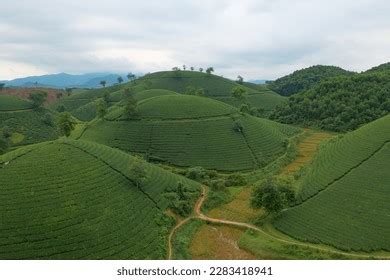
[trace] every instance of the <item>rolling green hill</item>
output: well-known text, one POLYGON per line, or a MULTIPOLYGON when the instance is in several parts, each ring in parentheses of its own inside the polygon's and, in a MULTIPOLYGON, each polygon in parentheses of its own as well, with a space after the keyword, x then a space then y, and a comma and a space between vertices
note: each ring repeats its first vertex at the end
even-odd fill
POLYGON ((82 135, 81 139, 93 141, 130 152, 134 152, 142 154, 151 161, 165 162, 171 164, 184 167, 193 166, 203 166, 204 168, 228 171, 233 170, 248 170, 263 166, 285 152, 287 142, 290 135, 299 132, 299 129, 246 115, 241 114, 233 107, 209 98, 184 95, 164 95, 143 100, 137 105, 138 116, 133 119, 127 119, 123 113, 123 108, 118 106, 108 114, 104 120, 96 121, 89 125, 82 135))
POLYGON ((32 105, 30 102, 11 96, 0 96, 0 133, 3 134, 7 138, 10 145, 22 145, 36 143, 57 138, 57 132, 53 122, 52 123, 53 115, 49 110, 42 108, 32 109, 32 105))
POLYGON ((390 71, 390 62, 386 63, 385 63, 374 67, 366 71, 366 73, 379 72, 386 71, 390 71))
POLYGON ((179 203, 184 201, 179 199, 175 189, 180 181, 183 185, 180 194, 180 199, 184 197, 192 203, 194 198, 198 196, 199 187, 197 183, 173 174, 116 150, 94 143, 63 139, 55 141, 28 146, 0 156, 0 259, 165 259, 168 228, 172 227, 172 222, 163 212, 175 202, 179 203), (140 174, 139 170, 146 171, 140 174))
POLYGON ((266 111, 272 110, 277 105, 284 101, 285 99, 279 95, 264 87, 263 89, 255 90, 244 85, 240 85, 234 81, 214 75, 199 72, 185 71, 167 71, 163 72, 158 72, 147 75, 137 80, 138 85, 136 89, 146 88, 151 89, 164 89, 174 91, 180 93, 187 93, 195 89, 203 89, 206 97, 210 97, 235 106, 239 105, 238 101, 235 101, 231 96, 231 92, 234 87, 241 86, 246 92, 246 98, 248 103, 253 106, 264 109, 266 111))
POLYGON ((344 136, 338 138, 322 147, 313 162, 300 181, 300 190, 298 197, 300 204, 283 212, 274 223, 278 229, 294 237, 305 241, 328 244, 344 250, 367 251, 390 250, 390 190, 389 186, 390 178, 390 116, 386 116, 344 136))
POLYGON ((349 75, 353 73, 338 67, 332 66, 315 65, 304 69, 298 70, 288 75, 278 79, 268 84, 268 87, 274 91, 284 96, 290 96, 301 92, 305 92, 322 81, 327 79, 333 77, 344 75, 349 75))
POLYGON ((285 123, 291 123, 317 127, 318 128, 336 131, 346 131, 355 129, 364 124, 384 116, 390 112, 390 72, 382 72, 366 73, 332 78, 322 82, 306 92, 297 94, 290 97, 288 102, 275 109, 271 116, 272 119, 285 123))

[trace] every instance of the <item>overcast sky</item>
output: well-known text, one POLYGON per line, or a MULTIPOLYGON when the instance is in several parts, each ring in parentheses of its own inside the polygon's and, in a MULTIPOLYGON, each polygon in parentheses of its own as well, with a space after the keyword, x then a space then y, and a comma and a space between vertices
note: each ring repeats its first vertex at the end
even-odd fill
POLYGON ((297 69, 316 64, 337 65, 350 70, 362 71, 373 66, 390 61, 390 0, 238 0, 234 1, 226 0, 149 0, 145 1, 113 0, 108 1, 94 0, 2 0, 0 12, 0 80, 32 75, 63 72, 76 73, 109 71, 122 72, 151 72, 183 65, 198 67, 214 66, 217 74, 232 78, 239 74, 248 79, 274 79, 297 69))

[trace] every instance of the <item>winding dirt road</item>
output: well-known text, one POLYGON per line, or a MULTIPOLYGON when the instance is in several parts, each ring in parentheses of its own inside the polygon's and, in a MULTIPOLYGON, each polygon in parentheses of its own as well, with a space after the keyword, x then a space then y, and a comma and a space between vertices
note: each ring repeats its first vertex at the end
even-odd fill
MULTIPOLYGON (((207 188, 204 186, 202 186, 201 194, 194 207, 194 214, 191 216, 179 222, 171 231, 169 235, 168 242, 168 254, 167 258, 172 260, 173 254, 173 246, 172 241, 175 234, 178 229, 187 222, 192 219, 198 219, 206 221, 211 223, 220 224, 230 225, 253 230, 259 232, 264 235, 270 238, 286 244, 300 246, 317 250, 358 258, 371 258, 376 256, 354 253, 349 253, 337 250, 335 250, 297 241, 297 242, 276 237, 266 232, 260 228, 255 226, 251 224, 221 219, 212 218, 205 215, 201 212, 201 208, 204 202, 207 198, 207 188)), ((384 256, 379 256, 378 259, 390 259, 390 257, 384 256)))

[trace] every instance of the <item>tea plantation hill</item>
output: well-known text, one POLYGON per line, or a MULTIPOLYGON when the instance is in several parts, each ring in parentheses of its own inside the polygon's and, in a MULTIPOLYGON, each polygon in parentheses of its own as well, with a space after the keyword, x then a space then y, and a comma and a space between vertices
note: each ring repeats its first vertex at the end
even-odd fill
POLYGON ((267 112, 271 110, 284 101, 286 99, 265 87, 260 88, 257 90, 239 84, 234 81, 216 75, 193 71, 166 71, 162 72, 158 72, 146 75, 143 77, 137 80, 138 87, 142 87, 152 89, 165 89, 181 93, 187 93, 191 89, 203 89, 206 97, 209 97, 238 107, 241 103, 231 97, 232 88, 239 86, 243 88, 246 92, 246 99, 249 104, 254 107, 261 108, 267 112))
POLYGON ((295 238, 311 242, 328 244, 343 250, 366 251, 390 251, 390 171, 390 117, 389 115, 364 126, 355 131, 339 137, 323 146, 314 160, 299 182, 300 188, 298 195, 299 205, 286 210, 281 215, 274 223, 278 229, 295 238))
POLYGON ((137 105, 138 116, 130 120, 125 116, 123 108, 119 106, 113 107, 103 120, 98 120, 90 123, 80 139, 94 141, 129 152, 133 152, 143 154, 151 161, 163 162, 178 166, 201 166, 208 169, 214 169, 222 171, 247 170, 262 167, 285 152, 288 141, 288 137, 300 131, 299 129, 239 113, 236 108, 210 98, 178 94, 174 95, 162 95, 142 100, 137 105))
POLYGON ((0 133, 6 137, 11 146, 14 145, 21 145, 35 143, 50 140, 57 138, 57 131, 52 121, 53 117, 52 111, 42 108, 33 109, 31 103, 17 97, 5 95, 0 95, 0 133))
POLYGON ((0 259, 162 259, 166 257, 168 231, 174 222, 164 214, 166 209, 188 203, 189 210, 199 195, 199 184, 154 166, 120 151, 94 143, 63 139, 27 146, 8 153, 0 157, 0 259), (136 171, 146 170, 144 175, 136 171), (182 183, 180 191, 178 182, 182 183))

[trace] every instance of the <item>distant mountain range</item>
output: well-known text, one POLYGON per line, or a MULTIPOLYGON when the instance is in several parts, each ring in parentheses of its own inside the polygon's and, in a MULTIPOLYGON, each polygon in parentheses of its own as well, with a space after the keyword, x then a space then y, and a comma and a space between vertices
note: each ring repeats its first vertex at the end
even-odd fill
POLYGON ((117 79, 120 75, 125 82, 127 79, 126 74, 108 73, 91 73, 76 75, 64 73, 57 74, 53 74, 38 76, 32 76, 6 81, 1 81, 1 83, 5 83, 5 87, 36 87, 59 88, 71 87, 86 88, 93 88, 100 87, 100 81, 105 80, 107 86, 118 83, 117 79))

